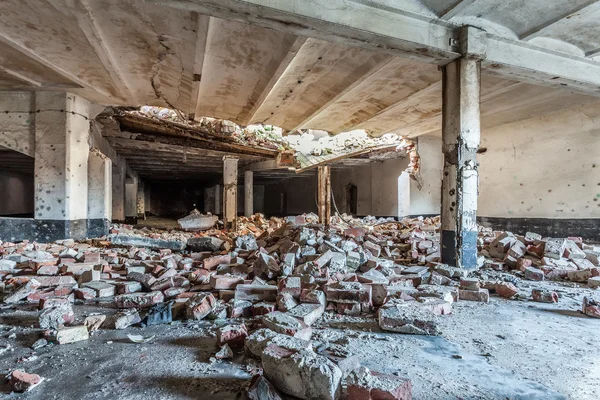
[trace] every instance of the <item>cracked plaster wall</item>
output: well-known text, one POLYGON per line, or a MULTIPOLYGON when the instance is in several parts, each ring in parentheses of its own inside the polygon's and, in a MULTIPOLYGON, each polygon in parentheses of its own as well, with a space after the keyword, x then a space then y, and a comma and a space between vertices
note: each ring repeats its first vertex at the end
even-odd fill
POLYGON ((600 102, 590 105, 570 110, 539 116, 493 128, 485 129, 482 133, 482 146, 487 148, 487 152, 478 155, 480 178, 478 215, 492 217, 565 218, 600 218, 600 102))

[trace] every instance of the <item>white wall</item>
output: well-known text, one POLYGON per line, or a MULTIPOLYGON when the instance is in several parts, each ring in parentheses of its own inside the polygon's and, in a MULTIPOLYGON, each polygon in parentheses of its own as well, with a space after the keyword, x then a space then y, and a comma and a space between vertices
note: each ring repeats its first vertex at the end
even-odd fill
POLYGON ((443 166, 442 141, 441 137, 431 136, 422 136, 417 138, 417 150, 420 157, 420 174, 422 183, 421 188, 415 180, 410 180, 410 215, 437 215, 440 213, 441 199, 441 186, 443 166))
POLYGON ((30 114, 29 112, 36 109, 35 98, 35 92, 26 92, 0 91, 0 110, 7 111, 12 111, 15 113, 0 113, 0 145, 27 155, 33 157, 35 149, 35 114, 30 114))
POLYGON ((480 179, 478 215, 492 217, 562 218, 600 218, 600 103, 540 116, 483 130, 481 146, 488 148, 486 153, 478 155, 480 179))

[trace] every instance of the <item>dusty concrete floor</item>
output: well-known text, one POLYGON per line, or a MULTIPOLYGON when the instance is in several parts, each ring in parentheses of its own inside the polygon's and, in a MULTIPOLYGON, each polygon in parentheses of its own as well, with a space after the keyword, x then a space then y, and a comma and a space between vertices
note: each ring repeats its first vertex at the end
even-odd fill
MULTIPOLYGON (((326 342, 338 344, 348 352, 359 356, 362 364, 374 370, 407 376, 413 381, 414 399, 600 399, 600 353, 597 342, 600 329, 600 319, 587 318, 578 312, 581 299, 590 289, 568 287, 554 283, 522 282, 519 288, 528 290, 527 285, 553 287, 562 297, 557 305, 503 299, 493 296, 488 304, 463 301, 454 304, 454 314, 440 319, 443 336, 429 337, 382 333, 373 318, 353 318, 330 314, 315 325, 314 342, 317 348, 326 342)), ((7 385, 0 386, 0 398, 45 399, 235 399, 244 398, 244 386, 252 370, 252 362, 238 352, 234 361, 211 363, 209 359, 217 349, 211 323, 192 321, 177 322, 173 325, 147 328, 131 328, 122 331, 101 330, 88 341, 68 345, 44 347, 35 352, 29 348, 39 336, 40 330, 36 328, 37 314, 33 307, 3 308, 0 315, 0 346, 9 344, 15 349, 0 354, 0 373, 7 373, 9 369, 21 368, 44 376, 47 380, 28 394, 11 395, 7 385), (135 344, 128 340, 127 333, 157 336, 151 343, 135 344), (13 332, 17 338, 8 338, 13 332)), ((107 312, 106 308, 78 305, 75 309, 79 319, 93 312, 107 312)))
POLYGON ((143 228, 145 227, 150 228, 170 230, 171 229, 179 229, 179 225, 176 218, 171 218, 155 216, 147 216, 146 219, 138 218, 138 223, 134 226, 137 228, 143 228))

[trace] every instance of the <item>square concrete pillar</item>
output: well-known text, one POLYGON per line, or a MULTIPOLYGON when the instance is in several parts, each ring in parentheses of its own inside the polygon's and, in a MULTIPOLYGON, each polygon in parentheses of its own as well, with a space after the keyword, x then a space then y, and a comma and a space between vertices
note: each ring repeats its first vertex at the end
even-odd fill
POLYGON ((138 184, 138 180, 137 176, 133 177, 127 177, 125 183, 125 222, 129 224, 137 224, 137 206, 138 184))
POLYGON ((244 211, 246 217, 250 217, 254 214, 253 193, 253 171, 245 171, 244 176, 244 211))
POLYGON ((480 141, 480 60, 463 57, 450 63, 443 67, 443 118, 442 127, 444 164, 442 184, 441 229, 441 256, 444 263, 469 269, 477 268, 477 229, 476 218, 478 187, 478 167, 476 156, 480 141))
POLYGON ((230 156, 223 156, 223 163, 223 221, 226 229, 237 230, 237 187, 238 165, 238 158, 230 156))
POLYGON ((329 225, 331 216, 331 179, 330 166, 317 166, 318 194, 318 209, 319 223, 326 225, 329 225))
POLYGON ((108 234, 112 217, 112 161, 106 156, 96 149, 92 149, 89 154, 88 163, 88 237, 100 237, 108 234))
POLYGON ((139 179, 138 180, 137 194, 136 209, 137 217, 145 219, 145 209, 146 211, 145 202, 145 185, 143 180, 139 179))
POLYGON ((50 241, 67 238, 81 239, 86 237, 88 212, 88 186, 89 122, 88 116, 89 104, 87 100, 73 94, 62 92, 41 91, 36 93, 36 109, 40 111, 35 114, 35 158, 34 169, 35 199, 36 241, 50 241))
POLYGON ((125 222, 125 190, 126 172, 126 168, 123 166, 116 167, 116 165, 113 169, 112 178, 112 217, 113 221, 120 222, 125 222))

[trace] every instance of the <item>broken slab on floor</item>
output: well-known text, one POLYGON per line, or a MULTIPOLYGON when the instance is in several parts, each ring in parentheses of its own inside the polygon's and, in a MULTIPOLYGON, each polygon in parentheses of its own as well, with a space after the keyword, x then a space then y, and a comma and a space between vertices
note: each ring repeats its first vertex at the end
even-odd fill
POLYGON ((169 240, 152 238, 139 236, 119 234, 112 234, 108 236, 108 240, 115 245, 145 247, 155 249, 169 249, 179 251, 183 251, 188 243, 180 240, 169 240))

